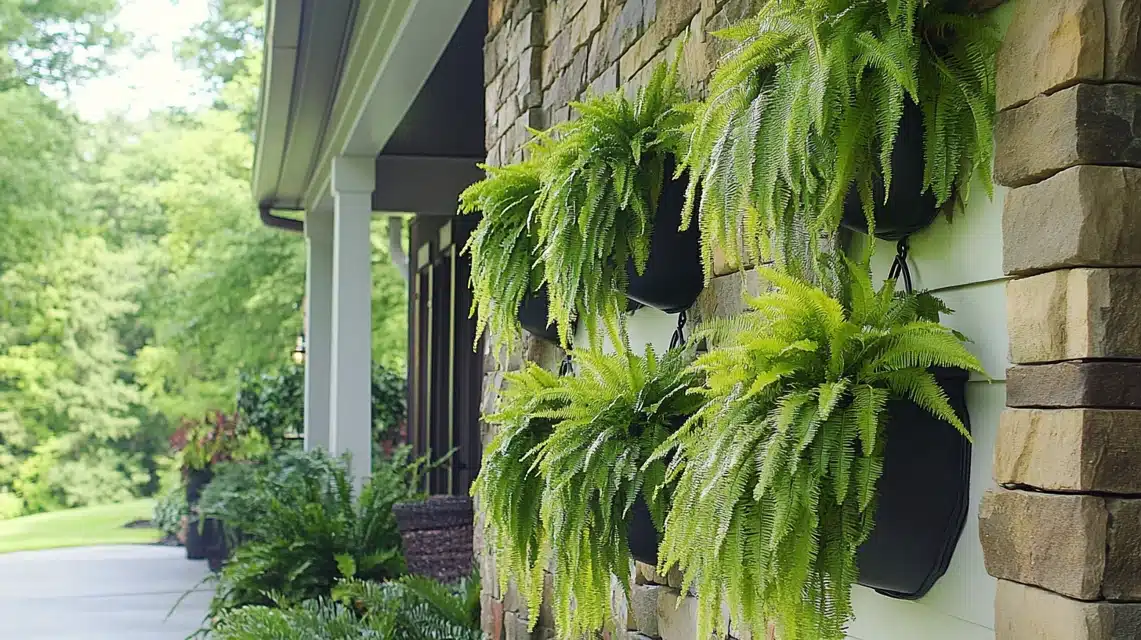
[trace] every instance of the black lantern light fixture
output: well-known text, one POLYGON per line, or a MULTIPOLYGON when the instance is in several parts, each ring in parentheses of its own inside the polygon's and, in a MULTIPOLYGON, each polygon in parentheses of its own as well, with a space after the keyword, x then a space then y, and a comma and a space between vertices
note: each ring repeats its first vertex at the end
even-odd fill
POLYGON ((296 342, 291 354, 292 359, 295 364, 300 365, 304 364, 306 355, 306 343, 304 334, 299 334, 296 339, 296 342))

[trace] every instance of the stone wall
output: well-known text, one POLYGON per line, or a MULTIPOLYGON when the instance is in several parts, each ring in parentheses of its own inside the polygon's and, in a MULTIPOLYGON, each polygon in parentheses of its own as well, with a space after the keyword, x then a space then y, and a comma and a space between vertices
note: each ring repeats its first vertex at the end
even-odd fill
MULTIPOLYGON (((969 335, 993 380, 976 379, 967 388, 975 435, 971 501, 976 505, 950 570, 920 606, 892 600, 858 588, 853 639, 922 638, 934 640, 1122 640, 1141 636, 1141 481, 1141 255, 1141 167, 1141 93, 1141 0, 1014 0, 1005 7, 1010 23, 999 65, 996 177, 1002 185, 992 204, 976 188, 965 213, 912 238, 913 274, 919 287, 933 289, 958 312, 947 323, 969 335)), ((635 90, 647 80, 652 63, 670 58, 683 44, 683 81, 700 97, 720 50, 708 33, 754 12, 762 0, 491 0, 485 59, 488 162, 497 165, 521 159, 529 128, 544 129, 572 117, 566 103, 590 91, 635 90)), ((675 576, 656 576, 651 567, 637 566, 630 602, 616 602, 618 639, 693 638, 694 603, 675 576)), ((528 633, 525 606, 512 588, 500 593, 490 557, 482 556, 484 627, 492 639, 552 638, 549 612, 540 610, 538 630, 528 633)), ((756 283, 720 263, 715 280, 698 302, 693 319, 739 312, 739 291, 756 283)), ((529 339, 505 366, 516 369, 524 358, 555 367, 563 353, 550 343, 529 339)), ((485 408, 493 403, 504 373, 489 358, 485 383, 485 408)), ((655 337, 668 322, 643 309, 632 319, 632 334, 642 322, 655 337)), ((874 266, 885 274, 894 248, 881 242, 874 266)), ((979 9, 1001 5, 1003 0, 974 0, 979 9)))
POLYGON ((980 530, 988 571, 999 579, 996 602, 996 637, 1000 640, 1122 640, 1141 636, 1141 471, 1141 239, 1141 101, 1141 0, 1041 0, 1017 3, 999 60, 996 178, 1012 188, 1003 213, 1003 264, 1009 277, 1007 314, 1012 365, 1007 377, 1007 400, 996 445, 993 473, 1003 488, 989 492, 980 510, 980 530))

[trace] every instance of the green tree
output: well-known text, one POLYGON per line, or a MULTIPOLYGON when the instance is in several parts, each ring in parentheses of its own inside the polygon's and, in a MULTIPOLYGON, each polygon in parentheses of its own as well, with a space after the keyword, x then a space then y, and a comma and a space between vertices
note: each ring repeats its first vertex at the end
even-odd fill
POLYGON ((0 423, 0 456, 19 463, 0 470, 0 486, 14 486, 31 511, 78 505, 128 496, 143 472, 137 456, 129 454, 140 423, 134 412, 142 397, 126 377, 128 362, 115 330, 117 319, 135 308, 132 299, 140 281, 133 254, 111 252, 102 238, 66 235, 47 260, 19 264, 0 276, 0 404, 4 408, 0 423), (108 482, 106 477, 117 474, 122 482, 108 482))
POLYGON ((91 77, 105 70, 105 52, 124 42, 124 36, 111 25, 110 19, 118 10, 119 0, 0 0, 0 91, 22 84, 53 85, 65 88, 72 82, 91 77))

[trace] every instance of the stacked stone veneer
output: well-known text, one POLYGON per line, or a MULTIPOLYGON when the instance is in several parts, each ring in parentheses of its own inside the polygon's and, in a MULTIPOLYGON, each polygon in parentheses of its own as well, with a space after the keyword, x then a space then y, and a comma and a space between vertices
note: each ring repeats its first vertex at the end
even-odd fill
POLYGON ((1009 276, 1007 316, 1012 366, 1007 375, 1007 402, 996 445, 994 476, 1003 488, 987 493, 980 509, 980 530, 988 572, 999 579, 996 606, 996 640, 1121 640, 1141 638, 1141 167, 1141 46, 1141 0, 1022 0, 1016 4, 999 60, 996 180, 1012 188, 1003 213, 1004 269, 1009 276))
MULTIPOLYGON (((695 97, 700 97, 720 51, 708 32, 726 26, 756 11, 762 0, 490 0, 489 35, 485 46, 486 134, 489 164, 498 165, 522 159, 530 128, 545 129, 573 117, 567 103, 584 97, 589 90, 600 94, 621 88, 632 93, 646 83, 656 62, 670 60, 684 44, 681 62, 682 79, 695 97)), ((637 567, 630 602, 616 595, 613 640, 693 640, 696 632, 696 599, 680 592, 680 576, 657 576, 650 566, 637 567)), ((493 639, 554 638, 552 616, 544 603, 534 632, 527 631, 528 609, 514 587, 501 592, 495 580, 494 560, 485 552, 480 558, 483 583, 483 629, 493 639)), ((528 337, 521 352, 498 364, 489 357, 484 384, 485 408, 492 407, 506 371, 519 367, 524 358, 554 369, 564 355, 555 345, 528 337)), ((740 292, 745 281, 737 274, 718 277, 702 296, 692 317, 740 312, 740 292)), ((484 548, 477 532, 476 549, 484 548)), ((546 592, 552 592, 549 574, 546 592)), ((492 434, 484 432, 485 445, 492 434)), ((718 273, 729 274, 727 265, 718 273)))

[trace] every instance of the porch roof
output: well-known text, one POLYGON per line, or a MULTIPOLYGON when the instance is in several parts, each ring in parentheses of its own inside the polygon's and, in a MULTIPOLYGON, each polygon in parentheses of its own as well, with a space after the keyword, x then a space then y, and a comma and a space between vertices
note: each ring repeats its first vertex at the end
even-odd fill
POLYGON ((270 0, 267 4, 265 59, 258 114, 257 141, 252 184, 254 197, 264 210, 331 210, 330 179, 332 159, 338 156, 376 157, 376 189, 373 195, 373 211, 452 214, 459 190, 482 176, 475 164, 485 156, 482 48, 487 28, 487 0, 270 0))

